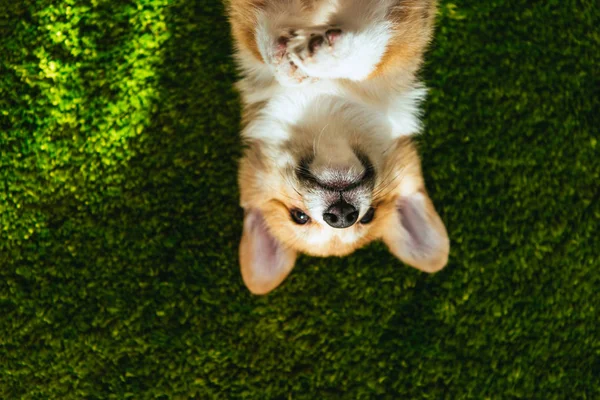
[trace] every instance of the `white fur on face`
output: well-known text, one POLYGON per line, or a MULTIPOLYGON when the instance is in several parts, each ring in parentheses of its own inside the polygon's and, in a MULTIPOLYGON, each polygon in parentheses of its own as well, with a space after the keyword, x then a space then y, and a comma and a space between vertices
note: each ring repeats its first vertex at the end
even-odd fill
POLYGON ((324 222, 317 222, 318 228, 313 227, 310 231, 310 234, 304 237, 305 242, 310 245, 321 246, 334 240, 338 239, 341 243, 351 245, 361 239, 366 233, 366 229, 359 229, 363 227, 355 226, 344 229, 336 229, 329 226, 324 222))

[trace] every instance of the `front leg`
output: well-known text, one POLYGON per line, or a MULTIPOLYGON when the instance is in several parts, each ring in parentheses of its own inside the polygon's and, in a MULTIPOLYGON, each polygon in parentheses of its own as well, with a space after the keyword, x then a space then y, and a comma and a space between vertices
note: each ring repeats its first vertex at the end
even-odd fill
POLYGON ((379 21, 375 23, 371 23, 364 28, 356 31, 345 31, 342 27, 330 26, 296 30, 295 35, 288 43, 288 59, 309 76, 318 78, 339 79, 347 79, 358 81, 366 79, 375 69, 381 60, 385 52, 392 33, 391 25, 386 21, 379 21))

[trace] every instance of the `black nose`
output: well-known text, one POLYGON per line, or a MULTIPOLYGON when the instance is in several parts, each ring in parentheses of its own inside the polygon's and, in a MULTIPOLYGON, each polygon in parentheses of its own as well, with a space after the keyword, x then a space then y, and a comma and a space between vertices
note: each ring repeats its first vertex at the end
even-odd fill
POLYGON ((335 228, 346 228, 354 224, 357 220, 359 215, 358 211, 355 207, 348 203, 343 200, 341 200, 329 207, 325 213, 323 214, 323 218, 326 223, 335 228))

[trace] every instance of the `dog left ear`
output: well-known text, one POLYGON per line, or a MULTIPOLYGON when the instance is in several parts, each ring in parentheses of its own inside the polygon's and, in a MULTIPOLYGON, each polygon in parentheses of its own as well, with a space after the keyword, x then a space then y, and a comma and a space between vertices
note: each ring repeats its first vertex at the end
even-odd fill
POLYGON ((244 218, 244 228, 240 245, 239 253, 241 272, 244 283, 253 294, 265 294, 276 288, 287 276, 294 266, 297 255, 295 251, 285 246, 276 238, 272 234, 266 224, 262 212, 255 210, 248 210, 244 218))
POLYGON ((449 241, 446 229, 441 219, 435 210, 431 201, 425 192, 419 191, 412 194, 399 197, 396 201, 394 213, 387 225, 383 236, 383 240, 394 255, 407 264, 428 273, 437 272, 446 265, 449 253, 449 241))

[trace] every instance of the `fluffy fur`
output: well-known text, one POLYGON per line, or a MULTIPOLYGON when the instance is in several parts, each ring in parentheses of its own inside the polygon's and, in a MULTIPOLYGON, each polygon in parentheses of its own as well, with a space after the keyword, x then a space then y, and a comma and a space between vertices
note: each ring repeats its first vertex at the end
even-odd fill
POLYGON ((244 105, 243 136, 248 145, 240 165, 241 204, 245 211, 244 230, 240 246, 240 263, 244 282, 253 293, 267 293, 281 283, 292 269, 298 252, 319 256, 345 255, 374 240, 383 240, 394 254, 408 264, 427 272, 434 272, 445 266, 450 248, 445 228, 426 193, 417 153, 409 137, 419 131, 419 104, 425 96, 425 90, 415 77, 432 31, 435 3, 429 0, 230 0, 229 11, 238 64, 243 77, 238 84, 244 105), (309 219, 301 225, 290 215, 301 210, 309 219), (349 226, 334 226, 337 216, 348 219, 349 226), (369 218, 370 209, 374 209, 373 219, 369 218))

